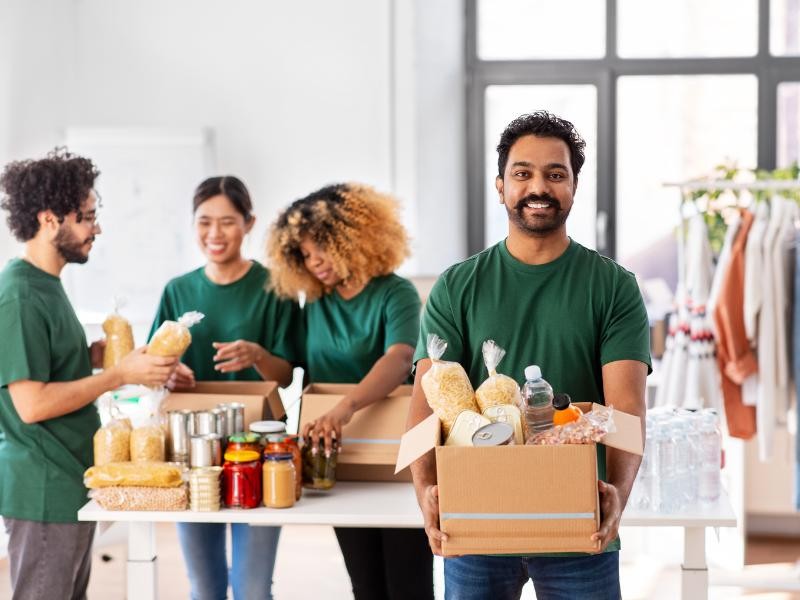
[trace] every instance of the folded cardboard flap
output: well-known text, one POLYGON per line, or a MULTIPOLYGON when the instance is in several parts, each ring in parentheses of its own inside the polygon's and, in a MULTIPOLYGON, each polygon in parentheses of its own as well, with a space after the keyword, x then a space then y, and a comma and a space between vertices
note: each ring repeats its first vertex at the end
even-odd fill
POLYGON ((261 419, 284 420, 286 416, 285 410, 279 394, 277 382, 273 381, 198 381, 194 387, 177 389, 178 393, 197 394, 212 394, 262 396, 264 400, 265 406, 261 419))
POLYGON ((409 430, 402 436, 398 453, 395 471, 397 473, 404 469, 427 452, 435 447, 439 444, 440 436, 440 422, 438 418, 435 414, 431 414, 430 416, 409 430))
MULTIPOLYGON (((601 442, 607 446, 626 451, 640 456, 643 455, 643 443, 640 417, 633 415, 614 409, 613 414, 613 420, 616 431, 606 434, 601 442)), ((605 408, 600 405, 592 404, 592 411, 605 408)))

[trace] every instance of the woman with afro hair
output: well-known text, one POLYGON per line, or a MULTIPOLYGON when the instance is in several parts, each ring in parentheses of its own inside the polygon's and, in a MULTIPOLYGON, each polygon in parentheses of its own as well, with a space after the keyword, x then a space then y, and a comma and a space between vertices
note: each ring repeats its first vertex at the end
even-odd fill
MULTIPOLYGON (((358 384, 335 407, 314 422, 306 423, 301 434, 316 447, 323 440, 326 453, 341 439, 342 429, 356 412, 385 398, 394 388, 408 380, 418 334, 421 305, 417 291, 411 282, 393 273, 409 254, 408 236, 399 219, 397 201, 366 186, 348 183, 327 186, 291 204, 277 219, 271 229, 267 249, 273 288, 279 296, 296 299, 305 294, 305 363, 309 381, 358 384)), ((357 600, 395 599, 432 599, 432 555, 423 529, 377 528, 334 528, 357 600)))

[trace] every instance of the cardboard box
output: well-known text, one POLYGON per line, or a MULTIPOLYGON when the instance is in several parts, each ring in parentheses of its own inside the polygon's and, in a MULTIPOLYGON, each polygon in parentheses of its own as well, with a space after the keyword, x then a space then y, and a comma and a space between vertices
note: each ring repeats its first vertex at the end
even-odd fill
MULTIPOLYGON (((598 550, 598 544, 589 538, 598 529, 600 520, 597 481, 596 445, 469 447, 441 446, 440 421, 435 413, 407 432, 402 438, 396 470, 401 471, 422 455, 435 447, 441 528, 450 537, 443 545, 444 555, 473 554, 515 554, 561 552, 589 552, 598 550)), ((604 436, 604 445, 642 455, 640 418, 614 410, 614 421, 617 431, 604 436)), ((578 404, 585 413, 598 405, 578 404)))
POLYGON ((285 411, 279 395, 277 383, 272 381, 250 382, 237 381, 231 382, 215 382, 203 381, 198 383, 192 389, 170 393, 163 401, 161 407, 162 412, 179 409, 204 410, 213 408, 222 403, 238 402, 245 405, 244 421, 246 429, 251 422, 268 419, 281 420, 285 418, 285 411))
MULTIPOLYGON (((396 475, 395 470, 401 438, 404 432, 411 398, 412 386, 402 385, 395 389, 387 398, 357 412, 349 424, 343 428, 342 449, 338 456, 336 476, 339 481, 411 481, 409 471, 396 475)), ((319 383, 307 386, 303 393, 299 422, 301 431, 305 424, 318 418, 331 410, 356 384, 331 384, 319 383)))

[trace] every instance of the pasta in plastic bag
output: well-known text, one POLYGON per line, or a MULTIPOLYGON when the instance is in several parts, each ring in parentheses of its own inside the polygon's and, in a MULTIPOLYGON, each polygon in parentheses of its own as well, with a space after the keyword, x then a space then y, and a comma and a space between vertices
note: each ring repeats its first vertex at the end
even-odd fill
POLYGON ((429 405, 442 422, 443 435, 447 436, 458 414, 466 410, 480 412, 476 403, 473 389, 467 374, 459 363, 440 360, 447 347, 447 343, 435 334, 428 334, 427 345, 428 354, 432 361, 432 366, 422 377, 421 384, 429 405))
POLYGON ((169 488, 143 487, 136 487, 122 486, 120 487, 109 487, 93 490, 89 494, 90 498, 94 499, 102 509, 109 510, 156 511, 179 511, 186 510, 188 502, 188 496, 185 486, 169 488))
POLYGON ((478 388, 475 393, 477 403, 482 413, 491 406, 510 404, 519 408, 522 403, 520 388, 516 381, 506 375, 497 373, 497 366, 507 352, 492 340, 486 340, 482 346, 482 352, 489 376, 478 388))
POLYGON ((159 356, 181 356, 189 346, 191 342, 191 335, 189 331, 190 327, 200 322, 205 316, 201 313, 192 311, 186 313, 179 318, 177 322, 168 320, 163 322, 158 329, 153 335, 148 345, 147 354, 159 356))
POLYGON ((96 431, 93 437, 93 443, 94 465, 102 465, 112 462, 124 462, 130 460, 130 446, 131 424, 130 420, 121 416, 114 406, 110 397, 106 396, 101 398, 101 410, 110 417, 108 423, 96 431))
POLYGON ((149 463, 118 462, 99 466, 90 467, 84 474, 84 483, 86 487, 93 489, 115 486, 177 487, 183 484, 182 474, 179 468, 166 463, 155 462, 149 463))
POLYGON ((161 426, 157 425, 146 425, 146 426, 135 428, 130 435, 130 460, 134 462, 163 462, 165 459, 165 433, 161 426))
POLYGON ((123 303, 122 299, 115 297, 115 304, 114 313, 108 316, 102 324, 102 328, 106 337, 106 344, 103 359, 103 368, 107 369, 116 365, 122 360, 122 358, 134 350, 134 341, 132 329, 130 322, 119 314, 119 309, 123 303))

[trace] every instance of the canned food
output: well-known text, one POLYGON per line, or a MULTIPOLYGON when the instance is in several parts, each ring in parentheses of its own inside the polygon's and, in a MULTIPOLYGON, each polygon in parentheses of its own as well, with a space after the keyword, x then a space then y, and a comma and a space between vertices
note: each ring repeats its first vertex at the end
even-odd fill
POLYGON ((193 414, 191 410, 176 410, 167 412, 167 459, 179 462, 184 462, 188 460, 189 452, 189 448, 190 426, 193 414))
POLYGON ((498 422, 507 423, 513 427, 514 433, 514 443, 520 445, 524 445, 524 437, 522 425, 521 410, 516 406, 508 404, 496 405, 487 408, 483 411, 483 415, 490 419, 494 423, 498 422))
POLYGON ((501 422, 491 423, 480 428, 472 435, 472 445, 478 447, 513 445, 514 429, 510 424, 501 422))
POLYGON ((190 467, 204 467, 221 466, 222 462, 222 450, 221 437, 217 434, 208 434, 204 435, 193 436, 190 441, 190 467))
POLYGON ((466 410, 459 413, 452 426, 449 434, 445 442, 445 446, 468 446, 472 445, 472 436, 478 429, 487 424, 491 423, 490 419, 471 410, 466 410))
POLYGON ((210 411, 197 411, 193 414, 191 434, 195 436, 220 433, 217 430, 217 418, 215 414, 210 411))
POLYGON ((245 431, 244 418, 245 405, 241 403, 225 403, 217 405, 217 408, 226 412, 226 431, 224 435, 229 436, 245 431))

